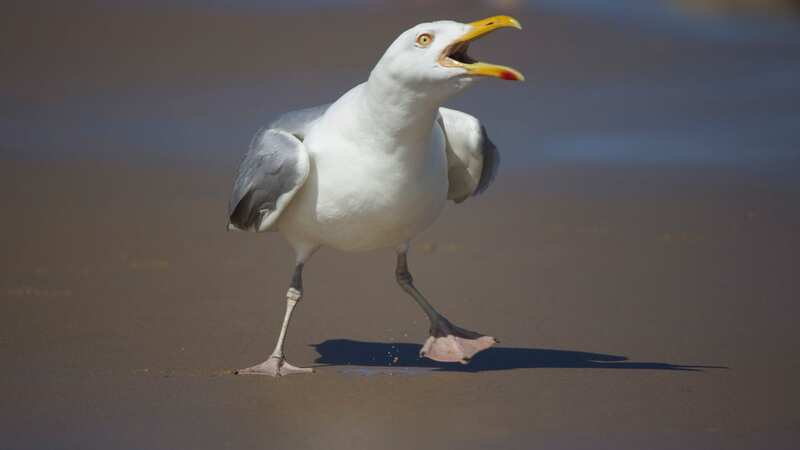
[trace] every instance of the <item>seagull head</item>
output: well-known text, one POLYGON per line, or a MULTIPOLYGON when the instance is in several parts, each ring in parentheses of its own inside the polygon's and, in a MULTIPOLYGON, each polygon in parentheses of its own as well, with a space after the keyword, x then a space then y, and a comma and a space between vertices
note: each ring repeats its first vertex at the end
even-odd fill
POLYGON ((510 67, 477 61, 467 53, 471 42, 501 28, 512 28, 521 29, 520 23, 512 17, 499 15, 469 23, 463 23, 452 21, 441 21, 419 24, 404 32, 392 43, 374 69, 372 76, 387 77, 396 82, 429 92, 438 92, 448 96, 458 92, 479 77, 493 77, 506 80, 523 81, 525 77, 518 71, 510 67))

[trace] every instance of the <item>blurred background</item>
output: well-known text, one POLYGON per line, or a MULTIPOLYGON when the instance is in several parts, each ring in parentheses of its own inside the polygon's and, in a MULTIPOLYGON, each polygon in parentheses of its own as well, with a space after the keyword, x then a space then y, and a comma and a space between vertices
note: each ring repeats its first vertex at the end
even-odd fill
POLYGON ((477 1, 247 0, 92 1, 80 0, 65 2, 10 2, 0 20, 0 52, 3 62, 0 84, 0 145, 4 157, 72 159, 78 157, 149 161, 235 164, 253 132, 281 112, 331 101, 368 76, 369 70, 397 34, 415 23, 443 18, 466 21, 497 13, 518 15, 526 31, 499 33, 472 46, 477 57, 518 67, 530 80, 521 86, 487 81, 453 102, 454 106, 479 115, 505 150, 503 170, 522 169, 541 162, 588 162, 602 164, 667 164, 734 167, 789 176, 800 158, 800 6, 793 0, 486 0, 477 1))
POLYGON ((793 449, 800 443, 800 367, 797 356, 800 277, 800 9, 794 0, 464 0, 456 1, 276 0, 3 1, 0 13, 0 205, 0 448, 27 449, 415 448, 506 449, 793 449), (331 102, 365 78, 384 50, 402 30, 431 19, 470 21, 498 14, 515 15, 525 30, 503 30, 471 45, 473 57, 518 68, 528 77, 523 84, 484 79, 448 105, 480 117, 503 156, 498 178, 485 194, 449 208, 413 245, 410 264, 419 288, 456 324, 500 337, 502 344, 477 356, 470 366, 436 364, 415 357, 428 328, 417 307, 395 285, 391 250, 349 255, 323 248, 306 267, 303 299, 288 336, 287 355, 294 364, 318 366, 315 376, 272 380, 233 376, 230 371, 261 361, 272 348, 285 307, 283 295, 292 271, 292 252, 277 234, 226 233, 226 205, 239 162, 255 131, 285 111, 331 102))

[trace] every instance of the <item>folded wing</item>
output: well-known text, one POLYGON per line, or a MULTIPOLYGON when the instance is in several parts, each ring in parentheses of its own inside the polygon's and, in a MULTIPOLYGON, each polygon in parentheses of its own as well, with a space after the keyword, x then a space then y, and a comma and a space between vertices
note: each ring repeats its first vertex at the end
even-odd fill
POLYGON ((475 117, 459 111, 440 107, 437 122, 445 135, 449 182, 448 199, 460 203, 470 196, 478 195, 486 190, 496 175, 500 160, 499 154, 495 146, 488 137, 484 127, 475 117))
POLYGON ((273 129, 267 129, 256 135, 240 166, 231 197, 228 212, 229 218, 228 229, 245 231, 269 231, 298 190, 302 187, 309 173, 309 157, 302 142, 295 136, 285 131, 273 129))
POLYGON ((330 105, 327 104, 286 113, 272 122, 268 128, 256 134, 239 168, 228 210, 229 221, 228 226, 229 230, 269 231, 299 189, 303 186, 309 171, 309 157, 302 142, 311 126, 323 115, 330 105))

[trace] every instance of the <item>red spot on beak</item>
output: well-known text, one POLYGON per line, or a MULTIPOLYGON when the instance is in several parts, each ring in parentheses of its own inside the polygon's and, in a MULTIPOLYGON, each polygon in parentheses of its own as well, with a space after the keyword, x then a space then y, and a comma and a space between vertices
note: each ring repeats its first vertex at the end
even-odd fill
POLYGON ((500 75, 501 79, 515 81, 519 79, 515 74, 509 71, 502 71, 500 75))

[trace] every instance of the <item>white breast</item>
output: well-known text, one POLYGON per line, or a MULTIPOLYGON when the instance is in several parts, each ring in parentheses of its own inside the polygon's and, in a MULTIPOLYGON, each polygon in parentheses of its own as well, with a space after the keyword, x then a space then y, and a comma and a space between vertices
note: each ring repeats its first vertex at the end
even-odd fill
POLYGON ((367 250, 385 247, 395 247, 407 241, 432 224, 444 208, 448 188, 445 145, 441 130, 432 123, 429 131, 419 139, 386 139, 370 133, 340 133, 334 121, 322 122, 308 134, 305 141, 312 163, 308 180, 280 220, 279 229, 290 236, 348 251, 367 250))

